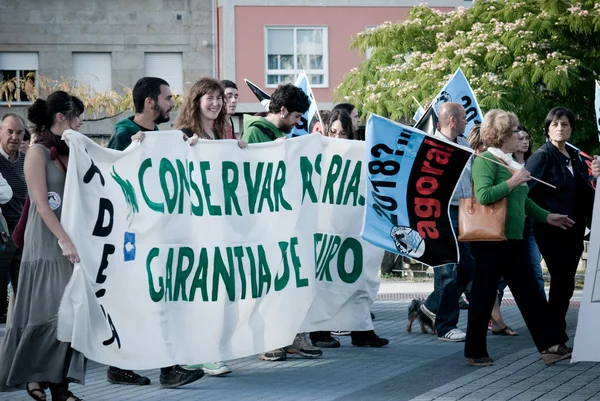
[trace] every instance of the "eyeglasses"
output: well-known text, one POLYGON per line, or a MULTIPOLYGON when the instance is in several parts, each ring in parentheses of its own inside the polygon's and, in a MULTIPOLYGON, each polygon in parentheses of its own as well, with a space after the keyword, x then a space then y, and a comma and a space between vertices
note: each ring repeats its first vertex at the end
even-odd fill
POLYGON ((346 137, 346 135, 344 131, 340 131, 332 130, 330 128, 329 132, 329 136, 336 137, 346 137))

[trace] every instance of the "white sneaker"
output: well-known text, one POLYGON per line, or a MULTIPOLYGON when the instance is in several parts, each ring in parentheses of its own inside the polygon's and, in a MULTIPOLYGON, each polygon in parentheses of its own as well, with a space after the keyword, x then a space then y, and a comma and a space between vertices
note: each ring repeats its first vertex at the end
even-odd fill
POLYGON ((444 336, 438 337, 438 340, 444 341, 455 342, 460 342, 465 341, 466 337, 466 333, 465 333, 461 330, 459 328, 455 328, 446 333, 444 336))
POLYGON ((191 369, 196 370, 201 369, 207 374, 213 376, 219 376, 227 374, 233 371, 223 362, 215 362, 213 363, 208 363, 196 365, 192 365, 186 366, 187 369, 191 369))

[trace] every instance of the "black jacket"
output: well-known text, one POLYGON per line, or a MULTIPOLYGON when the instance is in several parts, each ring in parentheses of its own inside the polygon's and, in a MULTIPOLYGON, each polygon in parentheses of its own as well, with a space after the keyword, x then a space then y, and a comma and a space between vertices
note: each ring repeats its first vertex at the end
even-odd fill
POLYGON ((537 204, 550 212, 567 215, 575 221, 577 226, 590 227, 595 192, 592 186, 592 178, 585 163, 581 158, 577 149, 567 145, 567 152, 569 153, 574 174, 570 172, 567 166, 568 159, 554 146, 550 142, 546 142, 527 160, 526 167, 533 177, 540 179, 556 186, 556 190, 533 180, 529 182, 530 189, 529 197, 537 204))

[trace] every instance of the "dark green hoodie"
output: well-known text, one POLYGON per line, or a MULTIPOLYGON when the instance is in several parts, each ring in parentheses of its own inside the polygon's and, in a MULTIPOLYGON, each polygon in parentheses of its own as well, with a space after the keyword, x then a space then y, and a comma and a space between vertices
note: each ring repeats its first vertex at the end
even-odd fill
MULTIPOLYGON (((132 116, 122 120, 115 124, 115 133, 111 138, 107 146, 109 148, 122 151, 126 149, 131 143, 131 137, 137 133, 141 131, 147 130, 147 128, 142 127, 137 124, 133 121, 134 116, 132 116)), ((158 126, 154 126, 154 131, 158 130, 158 126)))
POLYGON ((244 118, 244 130, 242 138, 243 141, 249 143, 254 143, 269 142, 281 137, 285 137, 287 135, 280 130, 273 124, 264 117, 260 117, 245 115, 244 118), (265 131, 269 133, 273 135, 267 135, 265 131))

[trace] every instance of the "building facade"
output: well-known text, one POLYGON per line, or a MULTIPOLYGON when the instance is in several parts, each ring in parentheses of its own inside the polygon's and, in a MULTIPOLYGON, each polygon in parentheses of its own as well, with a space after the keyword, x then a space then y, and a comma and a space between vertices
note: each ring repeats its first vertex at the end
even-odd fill
MULTIPOLYGON (((0 74, 2 78, 42 76, 53 79, 67 78, 86 83, 99 92, 113 88, 118 91, 123 87, 132 88, 136 81, 143 76, 158 76, 168 81, 173 92, 181 94, 188 83, 205 76, 214 76, 216 72, 214 34, 216 10, 213 0, 1 0, 0 5, 0 74)), ((9 109, 5 93, 0 95, 0 114, 10 111, 25 115, 27 106, 31 103, 24 92, 18 92, 9 109)), ((121 119, 122 115, 102 122, 85 123, 82 129, 85 133, 111 135, 115 121, 121 119)))
MULTIPOLYGON (((262 107, 244 82, 246 78, 270 94, 279 83, 294 82, 298 72, 305 71, 310 79, 314 95, 321 109, 330 109, 333 105, 333 93, 335 88, 343 82, 345 74, 351 69, 358 66, 368 55, 362 55, 350 48, 353 37, 360 32, 388 21, 395 22, 405 20, 411 8, 422 2, 413 0, 372 0, 367 2, 360 0, 217 0, 217 68, 220 78, 236 81, 240 90, 238 113, 254 113, 260 111, 262 107)), ((451 11, 460 6, 471 5, 461 0, 431 0, 427 4, 442 11, 451 11)))
MULTIPOLYGON (((141 76, 158 76, 168 81, 173 92, 180 94, 198 78, 211 76, 236 82, 240 90, 238 114, 261 112, 262 107, 244 83, 245 77, 270 93, 281 83, 294 81, 299 72, 306 71, 321 110, 333 107, 333 93, 349 70, 359 65, 367 56, 350 49, 352 38, 358 33, 387 21, 404 21, 411 8, 421 1, 413 0, 258 0, 1 0, 0 5, 0 78, 29 77, 66 78, 85 83, 98 92, 132 86, 141 76)), ((17 90, 9 108, 5 93, 0 93, 0 114, 11 110, 24 116, 30 102, 25 93, 17 90)), ((82 129, 85 133, 111 136, 115 122, 126 115, 84 124, 82 129)), ((460 0, 430 0, 429 5, 445 12, 471 3, 460 0)), ((174 114, 170 123, 162 126, 169 129, 174 120, 174 114)))

